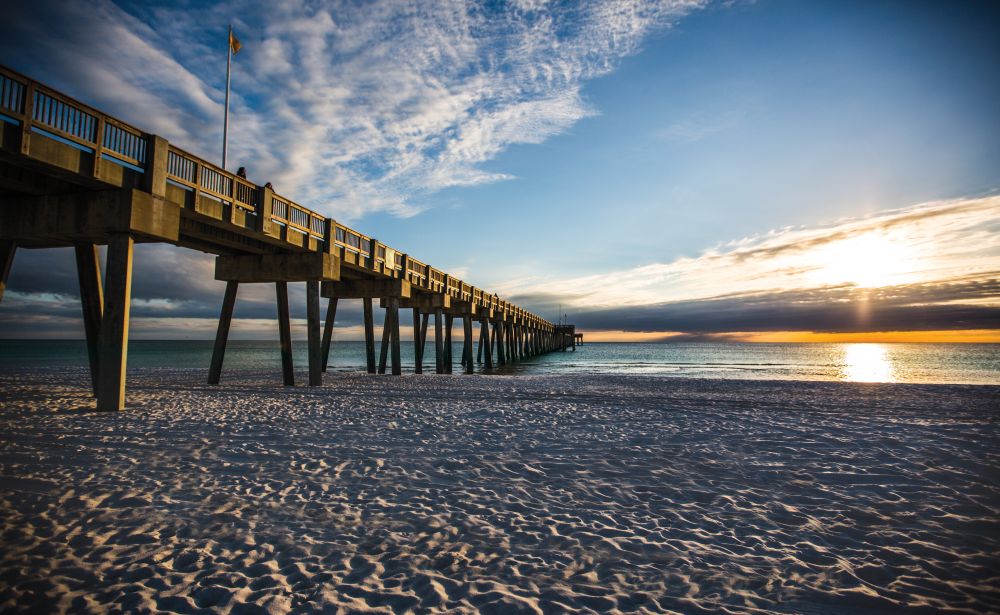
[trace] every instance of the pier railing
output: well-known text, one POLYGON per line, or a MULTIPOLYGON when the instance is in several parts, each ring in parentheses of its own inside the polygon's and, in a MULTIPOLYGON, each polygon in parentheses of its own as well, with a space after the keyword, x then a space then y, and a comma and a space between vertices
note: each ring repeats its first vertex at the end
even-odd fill
MULTIPOLYGON (((256 231, 300 249, 336 253, 345 263, 393 278, 402 278, 420 289, 447 294, 454 299, 494 309, 509 310, 512 305, 368 236, 274 192, 269 184, 259 185, 169 143, 166 152, 166 199, 207 216, 252 231, 256 231)), ((20 130, 24 135, 39 134, 92 154, 95 167, 89 171, 96 179, 101 171, 99 161, 107 161, 120 166, 133 176, 141 176, 149 172, 152 135, 0 65, 0 125, 9 125, 2 133, 6 142, 9 129, 20 130)), ((30 139, 21 138, 23 149, 30 139)), ((547 321, 531 315, 540 324, 547 321)), ((142 182, 133 178, 133 184, 138 185, 142 182)))

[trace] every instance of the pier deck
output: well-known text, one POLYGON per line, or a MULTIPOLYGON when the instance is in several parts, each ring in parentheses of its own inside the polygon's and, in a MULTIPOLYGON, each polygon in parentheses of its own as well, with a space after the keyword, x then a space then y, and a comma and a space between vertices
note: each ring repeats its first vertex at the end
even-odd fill
POLYGON ((227 282, 207 381, 218 384, 239 284, 264 283, 275 285, 284 383, 294 385, 287 283, 306 283, 309 385, 319 385, 326 365, 339 300, 360 299, 363 305, 368 372, 401 374, 399 310, 412 309, 417 374, 422 372, 430 315, 434 318, 435 372, 452 373, 451 332, 455 318, 462 322, 464 338, 461 366, 472 374, 475 361, 485 359, 487 368, 550 351, 575 347, 575 334, 505 300, 276 193, 268 182, 262 185, 236 175, 161 138, 108 115, 10 69, 0 68, 0 300, 16 250, 72 246, 75 250, 85 331, 98 410, 120 410, 125 405, 125 382, 134 243, 167 243, 216 255, 215 279, 227 282), (386 311, 378 360, 375 352, 374 300, 386 311), (104 285, 96 246, 108 245, 104 285), (473 359, 474 323, 479 325, 479 358, 473 359), (328 299, 325 320, 321 323, 321 297, 328 299))

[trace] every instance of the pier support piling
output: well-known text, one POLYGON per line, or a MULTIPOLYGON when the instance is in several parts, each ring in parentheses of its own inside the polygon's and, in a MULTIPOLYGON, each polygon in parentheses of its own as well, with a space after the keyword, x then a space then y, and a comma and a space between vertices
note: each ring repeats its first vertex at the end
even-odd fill
POLYGON ((421 332, 421 359, 425 358, 426 343, 428 326, 429 318, 430 314, 427 312, 422 313, 421 332))
POLYGON ((485 346, 485 362, 487 370, 493 370, 492 343, 490 333, 490 327, 488 319, 481 321, 482 337, 484 338, 485 346))
POLYGON ((325 319, 322 342, 322 353, 321 368, 323 372, 326 372, 328 367, 332 341, 332 336, 338 304, 338 298, 330 298, 325 319))
POLYGON ((443 325, 442 320, 443 312, 441 308, 435 308, 434 314, 435 326, 435 347, 436 369, 436 374, 444 374, 444 366, 443 331, 443 325))
POLYGON ((98 248, 96 244, 90 243, 78 243, 74 245, 80 291, 81 304, 85 331, 92 384, 93 395, 98 395, 99 349, 99 338, 104 302, 98 248))
POLYGON ((365 347, 367 372, 371 374, 376 373, 374 332, 373 309, 372 298, 362 298, 363 305, 365 336, 365 347))
POLYGON ((387 307, 384 312, 383 327, 379 356, 378 370, 378 374, 385 374, 387 365, 390 337, 391 339, 391 310, 387 307))
POLYGON ((116 411, 124 409, 125 397, 125 383, 134 245, 132 235, 116 232, 109 237, 106 283, 105 302, 100 331, 100 340, 97 409, 101 411, 116 411))
POLYGON ((473 336, 472 319, 470 315, 463 315, 463 350, 465 374, 473 374, 474 370, 473 353, 473 336))
POLYGON ((444 373, 449 374, 453 373, 453 360, 452 335, 453 321, 454 317, 450 314, 445 314, 445 321, 444 354, 445 355, 444 364, 444 373))
POLYGON ((391 371, 392 375, 401 375, 401 359, 399 311, 399 303, 400 301, 398 297, 391 297, 389 300, 389 311, 391 314, 392 327, 390 332, 391 354, 391 371))
POLYGON ((292 354, 289 310, 287 288, 287 282, 275 282, 278 318, 279 336, 282 364, 283 380, 284 386, 294 386, 294 374, 292 354))
POLYGON ((213 385, 220 382, 225 352, 239 283, 231 279, 227 284, 219 319, 216 337, 213 350, 207 383, 213 385))
POLYGON ((494 323, 494 338, 496 339, 497 363, 502 366, 506 364, 506 357, 504 345, 504 335, 503 324, 500 320, 494 323))
POLYGON ((0 300, 2 300, 6 285, 12 265, 16 250, 16 244, 12 241, 5 241, 0 241, 0 300))
POLYGON ((322 355, 320 321, 320 293, 318 280, 306 281, 307 313, 308 386, 320 386, 322 382, 322 355))
POLYGON ((422 357, 423 347, 421 333, 420 312, 418 308, 413 308, 412 311, 413 318, 412 319, 414 350, 414 374, 422 374, 422 370, 423 356, 422 357))
POLYGON ((481 321, 480 326, 480 332, 479 341, 477 347, 477 363, 483 363, 484 345, 486 338, 486 332, 484 326, 485 321, 481 321))

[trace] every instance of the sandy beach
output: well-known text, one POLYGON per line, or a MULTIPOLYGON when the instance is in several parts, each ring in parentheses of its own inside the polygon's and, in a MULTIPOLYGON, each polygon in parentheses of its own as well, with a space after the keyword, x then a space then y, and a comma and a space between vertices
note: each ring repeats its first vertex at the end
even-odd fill
POLYGON ((103 612, 113 608, 184 613, 387 612, 750 612, 755 613, 1000 612, 1000 387, 693 380, 618 376, 335 376, 319 388, 283 389, 272 374, 229 374, 218 388, 202 385, 203 370, 137 370, 130 374, 130 410, 116 415, 87 412, 86 371, 68 369, 0 373, 0 611, 103 612))

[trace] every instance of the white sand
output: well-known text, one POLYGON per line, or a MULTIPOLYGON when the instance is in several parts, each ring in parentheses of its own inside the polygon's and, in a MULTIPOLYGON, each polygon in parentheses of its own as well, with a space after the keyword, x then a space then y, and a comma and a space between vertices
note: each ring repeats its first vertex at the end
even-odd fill
POLYGON ((1000 387, 698 381, 632 377, 336 376, 320 389, 272 387, 276 374, 231 376, 220 388, 200 385, 204 371, 136 370, 130 377, 131 410, 114 416, 84 412, 86 372, 0 373, 0 611, 106 611, 110 606, 178 612, 413 611, 492 612, 634 611, 866 613, 890 610, 1000 612, 1000 387))

